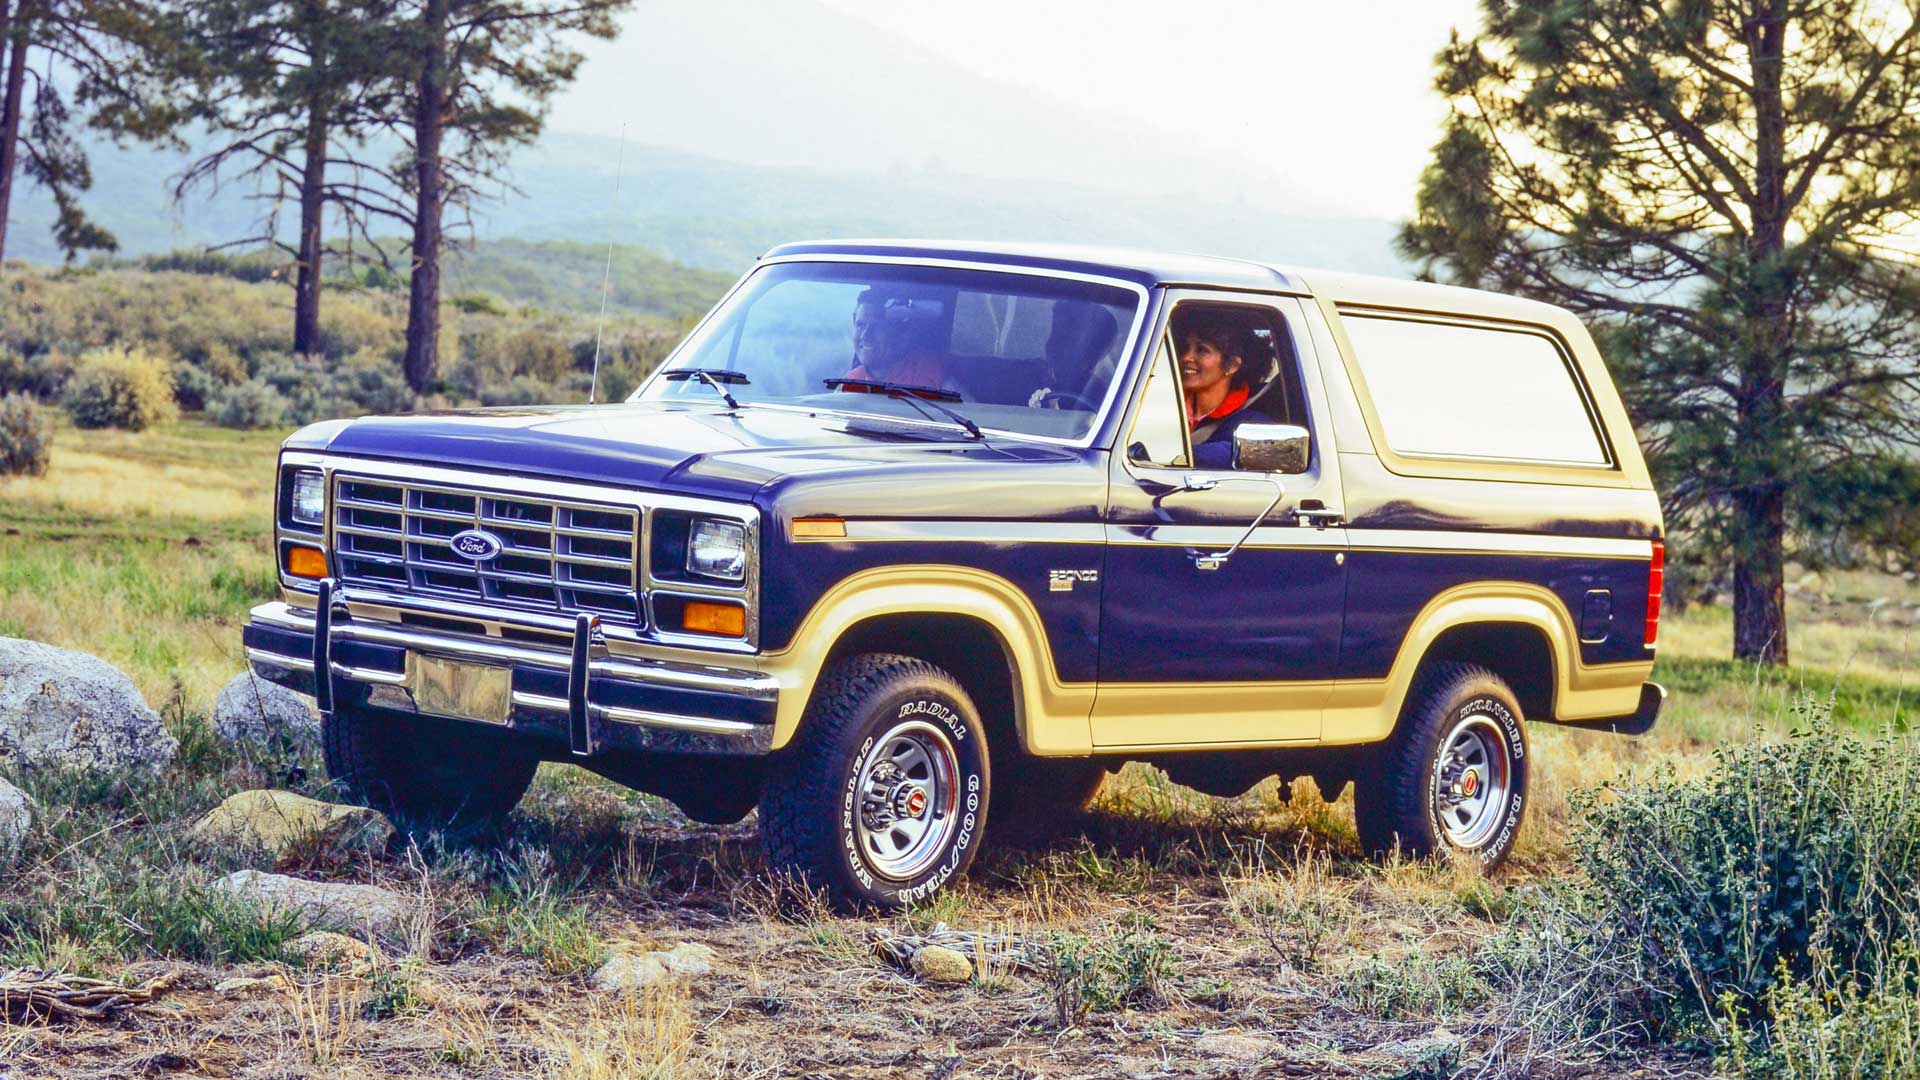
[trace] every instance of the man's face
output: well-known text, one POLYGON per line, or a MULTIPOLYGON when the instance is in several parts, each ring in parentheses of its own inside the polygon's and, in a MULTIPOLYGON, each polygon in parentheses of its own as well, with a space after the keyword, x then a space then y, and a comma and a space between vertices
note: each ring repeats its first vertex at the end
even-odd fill
POLYGON ((883 307, 878 304, 861 304, 856 307, 853 319, 853 339, 855 360, 858 364, 870 367, 885 360, 885 349, 888 337, 887 326, 883 307))

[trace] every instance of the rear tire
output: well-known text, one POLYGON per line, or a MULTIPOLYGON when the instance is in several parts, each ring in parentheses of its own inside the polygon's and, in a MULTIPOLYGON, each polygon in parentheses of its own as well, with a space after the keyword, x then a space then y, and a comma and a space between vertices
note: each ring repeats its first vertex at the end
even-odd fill
POLYGON ((977 851, 987 818, 990 782, 986 736, 973 703, 958 681, 937 666, 906 656, 876 653, 848 657, 823 674, 795 739, 774 763, 760 798, 760 834, 771 870, 801 878, 811 888, 823 888, 843 910, 869 906, 892 909, 923 901, 966 871, 977 851))
POLYGON ((1395 732, 1355 788, 1356 823, 1363 849, 1377 858, 1397 851, 1411 857, 1468 858, 1490 871, 1504 861, 1514 845, 1524 815, 1529 769, 1522 713, 1512 691, 1501 678, 1482 666, 1462 663, 1440 663, 1424 668, 1416 677, 1395 732))
POLYGON ((518 738, 508 732, 470 723, 342 704, 322 722, 322 750, 327 773, 346 799, 380 810, 408 831, 480 832, 497 826, 525 794, 540 760, 518 738))

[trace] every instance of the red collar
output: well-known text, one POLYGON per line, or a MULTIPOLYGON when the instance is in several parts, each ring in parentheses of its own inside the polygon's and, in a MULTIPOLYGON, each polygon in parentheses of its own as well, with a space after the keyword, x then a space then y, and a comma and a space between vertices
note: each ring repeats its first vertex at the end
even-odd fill
POLYGON ((1191 405, 1189 405, 1190 427, 1197 426, 1201 423, 1210 420, 1225 418, 1244 406, 1250 395, 1250 387, 1234 387, 1214 410, 1203 416, 1191 417, 1191 405))

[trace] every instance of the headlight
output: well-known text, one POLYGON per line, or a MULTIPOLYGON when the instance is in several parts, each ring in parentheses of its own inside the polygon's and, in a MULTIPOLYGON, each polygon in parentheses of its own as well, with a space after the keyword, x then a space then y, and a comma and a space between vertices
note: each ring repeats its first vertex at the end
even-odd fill
POLYGON ((693 523, 688 546, 686 568, 690 573, 739 582, 744 576, 746 557, 744 525, 738 522, 700 517, 693 523))
POLYGON ((300 470, 293 475, 290 514, 292 521, 296 524, 320 528, 325 524, 325 497, 323 474, 314 470, 300 470))

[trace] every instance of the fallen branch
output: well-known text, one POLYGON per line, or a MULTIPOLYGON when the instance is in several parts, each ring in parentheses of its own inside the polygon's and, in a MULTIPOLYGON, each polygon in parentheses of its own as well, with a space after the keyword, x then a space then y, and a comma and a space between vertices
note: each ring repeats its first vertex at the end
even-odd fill
POLYGON ((30 968, 19 968, 0 976, 0 1012, 9 1022, 24 1022, 55 1017, 95 1020, 104 1019, 121 1009, 149 1002, 172 988, 173 976, 162 976, 149 980, 134 988, 123 987, 101 980, 52 973, 30 968))

